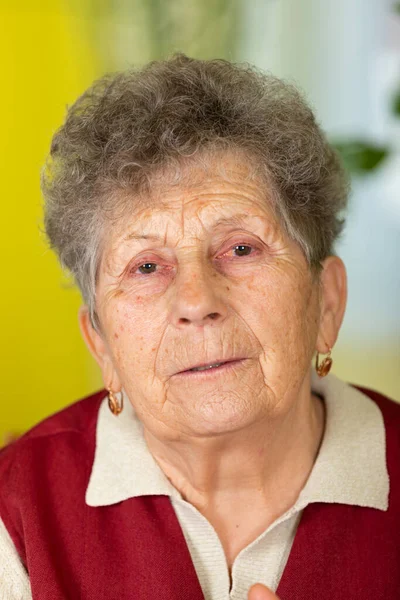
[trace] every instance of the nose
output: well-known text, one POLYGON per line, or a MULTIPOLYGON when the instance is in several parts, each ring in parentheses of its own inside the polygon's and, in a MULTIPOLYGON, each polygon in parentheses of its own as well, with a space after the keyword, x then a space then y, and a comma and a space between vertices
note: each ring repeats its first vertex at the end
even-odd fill
POLYGON ((220 294, 221 288, 221 282, 218 281, 218 274, 214 272, 210 272, 206 266, 201 266, 197 263, 194 267, 188 265, 177 274, 175 283, 174 298, 171 307, 171 311, 170 315, 172 323, 179 328, 185 327, 190 325, 201 326, 216 322, 223 321, 227 313, 227 307, 220 294))

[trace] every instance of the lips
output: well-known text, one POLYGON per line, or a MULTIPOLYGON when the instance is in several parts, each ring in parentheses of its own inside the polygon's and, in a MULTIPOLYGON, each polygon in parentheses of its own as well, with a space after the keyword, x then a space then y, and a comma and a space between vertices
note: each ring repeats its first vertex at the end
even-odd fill
POLYGON ((217 365, 215 364, 222 365, 231 362, 235 361, 242 360, 242 358, 236 357, 235 358, 225 359, 216 359, 206 363, 201 363, 195 364, 184 370, 179 372, 184 372, 201 367, 209 367, 212 365, 217 365))

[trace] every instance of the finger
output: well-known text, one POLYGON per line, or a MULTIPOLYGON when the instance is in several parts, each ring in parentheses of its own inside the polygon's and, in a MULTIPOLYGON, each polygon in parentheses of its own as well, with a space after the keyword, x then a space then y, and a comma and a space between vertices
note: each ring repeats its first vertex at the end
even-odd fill
POLYGON ((249 590, 248 596, 248 600, 279 600, 278 596, 271 590, 263 584, 257 583, 252 586, 249 590))

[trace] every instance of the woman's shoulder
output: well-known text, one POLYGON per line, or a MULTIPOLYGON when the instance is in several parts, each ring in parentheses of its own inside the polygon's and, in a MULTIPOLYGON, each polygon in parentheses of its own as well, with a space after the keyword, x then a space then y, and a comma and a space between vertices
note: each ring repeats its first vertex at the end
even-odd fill
POLYGON ((42 453, 44 448, 55 448, 67 445, 73 447, 77 436, 89 440, 95 437, 95 432, 99 407, 106 394, 103 389, 79 400, 46 418, 37 424, 12 443, 0 449, 0 482, 4 483, 4 477, 13 470, 15 464, 20 467, 26 456, 33 460, 35 454, 42 453))
POLYGON ((390 480, 391 494, 391 498, 398 498, 393 504, 398 508, 400 500, 400 403, 377 391, 364 386, 352 385, 360 392, 371 399, 379 409, 382 416, 385 434, 385 439, 386 461, 390 480))
POLYGON ((67 515, 71 522, 74 517, 80 524, 84 505, 84 497, 94 456, 96 428, 98 411, 106 393, 102 390, 76 402, 43 420, 15 441, 0 451, 0 520, 3 525, 3 530, 0 534, 0 552, 3 545, 3 555, 13 543, 18 554, 15 562, 21 561, 23 565, 27 564, 27 543, 34 538, 34 532, 47 530, 47 535, 54 524, 67 515))
POLYGON ((370 398, 371 400, 375 402, 380 409, 384 417, 396 421, 400 422, 400 402, 396 401, 388 396, 374 389, 364 386, 356 384, 350 384, 351 386, 370 398))

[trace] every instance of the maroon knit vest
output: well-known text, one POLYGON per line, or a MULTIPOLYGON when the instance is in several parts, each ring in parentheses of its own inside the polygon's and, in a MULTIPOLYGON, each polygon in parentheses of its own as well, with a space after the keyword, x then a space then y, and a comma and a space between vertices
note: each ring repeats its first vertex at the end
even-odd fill
MULTIPOLYGON (((41 423, 16 442, 0 452, 0 515, 29 574, 34 600, 205 600, 177 517, 167 496, 147 496, 129 499, 111 506, 90 507, 85 504, 85 493, 93 463, 97 412, 106 392, 102 391, 78 402, 41 423)), ((312 503, 304 509, 288 561, 277 591, 282 600, 400 600, 400 405, 376 392, 363 388, 358 388, 378 404, 384 418, 387 442, 387 462, 390 480, 389 511, 341 504, 312 503)))

